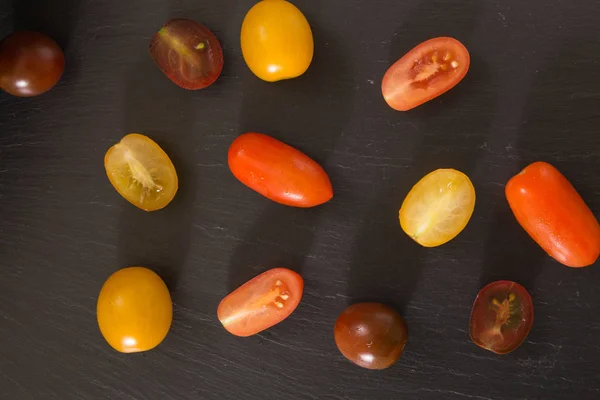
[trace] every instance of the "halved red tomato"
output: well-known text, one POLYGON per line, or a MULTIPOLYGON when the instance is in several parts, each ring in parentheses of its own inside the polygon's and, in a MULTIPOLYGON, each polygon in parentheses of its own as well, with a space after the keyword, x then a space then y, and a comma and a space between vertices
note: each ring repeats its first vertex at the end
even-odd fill
POLYGON ((472 309, 470 321, 470 337, 474 343, 483 348, 498 354, 505 354, 511 352, 521 345, 531 330, 534 314, 531 296, 523 286, 515 282, 502 280, 493 282, 484 287, 477 296, 472 309))
POLYGON ((390 67, 384 76, 382 83, 382 94, 389 106, 399 111, 407 111, 441 95, 455 86, 462 80, 468 71, 470 64, 470 55, 465 46, 457 40, 449 37, 439 37, 425 41, 411 50, 390 67))
POLYGON ((284 268, 275 268, 261 274, 247 282, 224 298, 219 305, 217 312, 219 320, 227 331, 237 336, 246 337, 256 334, 277 324, 289 316, 297 307, 302 297, 304 285, 302 277, 294 271, 284 268))

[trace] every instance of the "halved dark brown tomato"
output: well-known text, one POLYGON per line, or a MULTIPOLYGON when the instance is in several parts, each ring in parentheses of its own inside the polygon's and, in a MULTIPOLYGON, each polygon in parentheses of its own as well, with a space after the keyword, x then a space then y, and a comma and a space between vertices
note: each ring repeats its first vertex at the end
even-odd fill
POLYGON ((223 67, 223 55, 221 46, 217 38, 209 29, 197 22, 188 19, 176 18, 167 22, 153 37, 149 46, 149 52, 157 65, 168 78, 181 87, 190 90, 202 89, 214 83, 220 75, 223 67))
POLYGON ((257 276, 244 284, 224 298, 219 305, 217 310, 218 318, 226 330, 235 335, 244 337, 253 335, 271 327, 288 317, 297 307, 302 297, 304 285, 302 277, 294 271, 284 268, 274 268, 257 276))
POLYGON ((382 94, 389 106, 399 111, 406 111, 418 106, 446 92, 459 83, 465 77, 470 65, 470 55, 464 45, 455 39, 447 37, 440 37, 425 41, 411 50, 390 67, 384 76, 382 83, 382 94))
POLYGON ((516 282, 508 281, 497 281, 489 284, 480 291, 473 305, 470 321, 470 336, 472 341, 479 346, 498 354, 505 354, 511 352, 521 345, 531 330, 534 314, 531 296, 525 288, 516 282))

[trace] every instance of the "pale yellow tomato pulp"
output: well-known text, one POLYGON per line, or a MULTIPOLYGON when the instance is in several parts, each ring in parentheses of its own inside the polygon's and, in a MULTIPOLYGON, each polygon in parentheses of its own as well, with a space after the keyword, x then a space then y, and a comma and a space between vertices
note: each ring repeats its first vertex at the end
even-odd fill
POLYGON ((244 19, 241 30, 241 46, 244 59, 253 73, 261 79, 271 82, 298 77, 306 71, 311 63, 314 51, 314 43, 311 28, 306 18, 296 6, 284 0, 263 0, 254 5, 249 11, 244 19))
POLYGON ((110 148, 105 155, 104 163, 107 175, 114 188, 127 200, 134 205, 146 211, 153 211, 165 207, 174 197, 178 189, 178 179, 175 168, 169 157, 156 143, 146 136, 139 134, 129 134, 118 143, 110 148))
POLYGON ((434 247, 446 243, 458 235, 466 226, 474 210, 476 196, 474 187, 469 178, 461 172, 453 169, 438 169, 425 176, 413 187, 403 202, 399 214, 400 224, 405 233, 418 243, 426 247, 434 247))

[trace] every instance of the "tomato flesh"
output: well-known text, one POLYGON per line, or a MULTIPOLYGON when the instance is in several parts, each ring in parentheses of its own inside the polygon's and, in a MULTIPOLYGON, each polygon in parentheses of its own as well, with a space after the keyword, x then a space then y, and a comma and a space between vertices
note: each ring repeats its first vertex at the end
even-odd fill
POLYGON ((205 88, 215 82, 221 73, 224 63, 221 45, 213 33, 206 27, 194 21, 187 19, 177 18, 169 21, 153 36, 149 46, 149 51, 156 64, 166 76, 182 88, 193 90, 205 88))
POLYGON ((552 257, 559 262, 570 267, 584 267, 593 264, 600 254, 600 226, 595 216, 568 180, 553 166, 544 162, 537 162, 528 166, 508 182, 505 189, 507 200, 517 220, 532 238, 552 257))
POLYGON ((405 347, 408 335, 407 328, 403 318, 392 308, 386 305, 378 303, 358 303, 347 308, 337 319, 334 330, 334 336, 337 347, 346 358, 355 364, 364 368, 377 370, 387 368, 397 362, 405 347))
POLYGON ((441 95, 455 86, 462 80, 468 71, 470 64, 470 54, 464 45, 455 39, 447 37, 438 37, 422 43, 410 51, 391 66, 385 74, 382 83, 382 94, 389 106, 399 111, 407 111, 441 95))
POLYGON ((218 319, 227 331, 237 336, 246 337, 256 334, 277 324, 289 316, 297 307, 302 297, 304 285, 302 277, 294 271, 283 268, 276 268, 265 272, 249 281, 225 297, 220 303, 217 311, 218 319))
POLYGON ((525 288, 516 282, 508 281, 497 281, 489 284, 480 291, 473 305, 470 321, 470 337, 474 343, 483 348, 498 354, 505 354, 511 352, 521 345, 531 330, 534 314, 531 296, 525 288))
POLYGON ((476 196, 474 186, 468 177, 462 172, 452 169, 438 169, 423 177, 411 190, 404 200, 399 213, 400 224, 405 233, 418 243, 425 247, 435 247, 450 241, 460 233, 467 225, 474 211, 476 196))
POLYGON ((122 140, 107 151, 104 162, 107 175, 114 188, 127 200, 134 205, 146 211, 153 211, 166 207, 174 197, 178 189, 178 179, 175 168, 167 154, 153 141, 146 136, 138 134, 128 134, 122 140))
POLYGON ((333 195, 331 183, 326 173, 320 165, 300 151, 269 136, 257 133, 247 133, 238 137, 230 147, 228 157, 229 166, 234 176, 244 184, 267 198, 282 204, 298 207, 313 207, 329 201, 333 195))
POLYGON ((15 96, 28 97, 39 95, 49 90, 57 84, 63 73, 65 65, 65 60, 63 52, 56 42, 46 35, 37 32, 25 31, 17 31, 4 38, 0 43, 0 87, 7 92, 15 96))

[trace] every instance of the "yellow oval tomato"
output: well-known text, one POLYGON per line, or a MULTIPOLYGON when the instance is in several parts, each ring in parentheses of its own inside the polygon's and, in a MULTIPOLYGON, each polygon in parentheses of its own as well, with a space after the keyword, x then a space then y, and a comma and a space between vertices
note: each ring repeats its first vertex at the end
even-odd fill
POLYGON ((108 343, 117 351, 127 353, 146 351, 156 347, 166 336, 170 328, 172 320, 172 304, 170 295, 166 285, 158 275, 149 269, 141 267, 127 267, 112 274, 104 284, 99 294, 97 306, 97 320, 102 334, 108 343))
POLYGON ((152 211, 160 209, 168 205, 175 195, 178 189, 178 179, 175 168, 167 154, 153 141, 146 136, 138 134, 129 134, 118 143, 110 148, 105 155, 104 163, 107 175, 111 183, 121 196, 134 205, 146 211, 152 211))
POLYGON ((247 14, 243 22, 241 32, 241 44, 243 56, 248 66, 255 75, 261 79, 271 82, 298 77, 307 70, 313 58, 314 44, 311 28, 305 17, 299 9, 292 4, 284 0, 263 0, 254 5, 247 14))
POLYGON ((400 224, 405 233, 418 243, 425 247, 434 247, 446 243, 455 237, 465 228, 473 213, 475 204, 475 190, 469 178, 461 172, 453 169, 438 169, 425 176, 413 187, 403 202, 399 214, 400 224))

